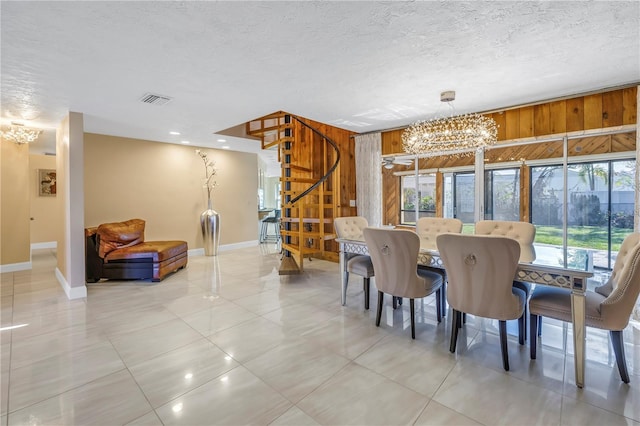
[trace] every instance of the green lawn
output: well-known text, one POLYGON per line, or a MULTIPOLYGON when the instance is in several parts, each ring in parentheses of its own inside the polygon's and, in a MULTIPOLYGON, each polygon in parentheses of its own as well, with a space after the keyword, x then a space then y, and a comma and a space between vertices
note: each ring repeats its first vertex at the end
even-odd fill
MULTIPOLYGON (((568 246, 581 248, 601 250, 607 250, 607 231, 606 227, 584 226, 578 227, 570 227, 568 230, 568 246)), ((536 225, 536 234, 535 243, 562 246, 562 226, 544 226, 536 225)), ((612 228, 612 251, 619 251, 620 246, 624 238, 633 231, 633 229, 621 228, 612 228)), ((474 234, 474 224, 463 224, 463 234, 474 234)))
MULTIPOLYGON (((567 234, 568 239, 567 244, 571 247, 577 247, 591 249, 604 250, 608 250, 607 231, 606 227, 582 226, 578 227, 569 227, 567 234)), ((562 226, 536 226, 536 243, 555 245, 562 246, 562 226)), ((632 229, 620 228, 612 228, 612 251, 618 251, 621 243, 626 236, 633 231, 632 229)))

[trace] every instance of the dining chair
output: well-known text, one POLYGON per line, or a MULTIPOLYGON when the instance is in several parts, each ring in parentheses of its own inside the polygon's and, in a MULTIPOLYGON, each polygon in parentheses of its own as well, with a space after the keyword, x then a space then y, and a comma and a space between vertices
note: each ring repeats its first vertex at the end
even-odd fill
MULTIPOLYGON (((640 233, 632 233, 624 239, 619 251, 610 277, 607 283, 594 289, 594 291, 587 290, 585 300, 585 325, 609 331, 620 376, 624 383, 629 383, 629 375, 627 370, 623 340, 623 330, 627 326, 640 292, 640 233)), ((539 317, 548 317, 567 322, 572 322, 571 290, 557 287, 536 285, 529 301, 531 335, 530 353, 531 359, 536 359, 537 330, 539 317)))
MULTIPOLYGON (((535 239, 536 229, 534 225, 528 222, 518 221, 507 221, 483 220, 475 223, 475 235, 487 235, 502 236, 514 239, 520 244, 520 262, 529 263, 535 261, 536 257, 535 248, 533 244, 535 239)), ((531 284, 527 282, 514 281, 512 285, 524 291, 527 299, 528 299, 531 293, 531 284)), ((522 341, 519 343, 523 344, 526 339, 527 324, 528 318, 528 309, 525 303, 525 312, 524 319, 525 331, 521 337, 522 341)))
MULTIPOLYGON (((421 249, 437 250, 437 246, 436 239, 438 235, 445 233, 454 233, 458 234, 462 233, 463 223, 460 219, 453 218, 427 217, 418 218, 416 225, 416 232, 420 238, 420 245, 421 249)), ((441 292, 442 317, 446 316, 446 286, 447 278, 445 269, 428 267, 429 266, 420 266, 420 267, 441 274, 443 282, 441 292)))
POLYGON ((411 334, 415 340, 415 299, 425 297, 436 292, 436 311, 437 321, 441 322, 440 290, 442 285, 442 277, 435 272, 419 269, 417 264, 420 242, 418 235, 414 232, 407 230, 402 230, 371 228, 365 228, 363 232, 367 247, 371 257, 375 273, 376 286, 378 290, 378 304, 376 318, 376 326, 380 325, 385 293, 397 298, 408 298, 410 302, 411 334))
MULTIPOLYGON (((369 309, 370 289, 370 278, 374 276, 374 269, 370 257, 366 255, 353 255, 347 261, 347 263, 344 281, 348 286, 348 277, 350 272, 363 277, 364 304, 365 309, 369 309)), ((340 238, 360 240, 364 239, 362 231, 368 226, 368 222, 366 218, 359 216, 341 217, 334 219, 334 227, 337 237, 340 238)), ((344 290, 346 293, 346 285, 344 290)), ((347 300, 345 296, 343 300, 347 300)))
POLYGON ((450 350, 453 354, 456 348, 459 325, 462 320, 461 314, 465 313, 498 320, 504 370, 509 370, 506 324, 506 320, 519 319, 519 332, 521 345, 524 331, 524 308, 526 300, 524 291, 512 285, 517 268, 520 255, 520 246, 514 239, 502 237, 455 234, 443 234, 437 237, 437 244, 440 255, 448 274, 449 286, 447 299, 453 314, 450 350))

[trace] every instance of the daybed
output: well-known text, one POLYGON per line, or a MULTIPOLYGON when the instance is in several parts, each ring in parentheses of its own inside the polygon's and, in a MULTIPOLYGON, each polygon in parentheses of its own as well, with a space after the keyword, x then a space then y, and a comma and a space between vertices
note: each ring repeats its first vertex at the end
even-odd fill
POLYGON ((141 279, 149 279, 155 282, 161 281, 167 275, 186 266, 187 262, 187 243, 183 241, 144 241, 144 235, 145 221, 140 219, 132 219, 123 222, 107 223, 94 227, 85 229, 85 235, 86 281, 92 283, 102 279, 120 279, 124 280, 141 279))

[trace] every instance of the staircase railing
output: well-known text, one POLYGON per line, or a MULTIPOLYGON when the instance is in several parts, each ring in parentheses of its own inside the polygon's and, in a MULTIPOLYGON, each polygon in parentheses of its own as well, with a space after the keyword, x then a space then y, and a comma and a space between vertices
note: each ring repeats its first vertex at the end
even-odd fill
POLYGON ((308 124, 304 121, 294 115, 290 116, 304 126, 308 128, 313 132, 328 142, 334 149, 336 156, 335 162, 323 176, 315 183, 310 187, 298 195, 288 202, 288 204, 292 205, 296 202, 304 197, 320 186, 324 182, 328 179, 328 178, 335 170, 338 167, 340 159, 340 152, 338 147, 336 143, 331 139, 327 136, 308 124))
MULTIPOLYGON (((311 223, 305 223, 305 219, 302 206, 298 206, 298 222, 297 251, 296 256, 287 248, 293 248, 292 241, 292 224, 291 220, 287 221, 286 218, 293 219, 291 209, 296 207, 295 204, 311 193, 318 189, 322 192, 321 186, 334 172, 338 166, 340 161, 340 152, 336 142, 303 120, 293 115, 285 115, 285 122, 291 122, 291 118, 318 136, 332 147, 335 152, 335 161, 318 180, 302 192, 293 197, 289 193, 284 197, 282 205, 284 219, 283 224, 285 232, 283 236, 283 257, 281 266, 279 272, 281 274, 300 273, 303 268, 302 264, 304 257, 304 235, 310 231, 311 223), (298 262, 295 261, 297 256, 298 262)), ((324 227, 324 208, 322 199, 319 200, 320 210, 320 215, 318 218, 318 227, 324 227)), ((290 191, 291 187, 291 181, 287 179, 285 182, 285 191, 290 191)), ((291 168, 285 168, 285 178, 291 178, 291 168)), ((291 140, 287 140, 284 144, 285 151, 291 148, 291 140)), ((336 187, 332 194, 332 200, 335 200, 335 193, 336 187)), ((289 162, 288 153, 285 157, 285 162, 289 162)), ((286 131, 285 131, 285 135, 294 136, 286 131)), ((318 234, 324 236, 324 230, 318 234)), ((323 241, 318 241, 319 245, 323 244, 323 241)), ((335 209, 334 210, 332 216, 335 215, 335 209)))

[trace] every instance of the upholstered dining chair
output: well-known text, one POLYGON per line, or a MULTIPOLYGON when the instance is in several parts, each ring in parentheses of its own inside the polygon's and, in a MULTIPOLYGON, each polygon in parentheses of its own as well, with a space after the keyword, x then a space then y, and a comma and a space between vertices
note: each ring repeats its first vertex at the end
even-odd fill
MULTIPOLYGON (((623 382, 629 383, 629 375, 627 370, 623 340, 623 330, 627 326, 632 312, 640 292, 640 233, 632 233, 625 238, 621 246, 608 282, 592 291, 587 291, 585 299, 586 326, 609 330, 612 343, 620 376, 623 382)), ((569 289, 547 286, 536 286, 529 300, 531 336, 530 351, 531 359, 536 359, 536 353, 538 318, 543 316, 567 322, 572 322, 571 293, 569 289)))
MULTIPOLYGON (((420 238, 420 245, 421 249, 437 250, 437 246, 436 239, 438 235, 445 233, 454 233, 458 234, 462 233, 463 223, 460 219, 453 218, 427 217, 418 218, 416 225, 416 232, 420 238)), ((438 273, 442 276, 443 282, 441 292, 442 315, 446 317, 446 270, 439 268, 432 268, 425 265, 420 267, 438 273)))
POLYGON ((440 290, 442 285, 442 279, 439 274, 418 268, 417 262, 420 245, 419 237, 413 231, 373 228, 365 228, 363 233, 375 272, 376 286, 378 290, 378 303, 376 319, 376 326, 380 325, 385 293, 398 298, 408 298, 410 302, 411 334, 415 340, 415 299, 425 297, 436 292, 436 303, 437 321, 441 322, 440 290))
MULTIPOLYGON (((364 304, 365 309, 369 309, 370 291, 370 278, 374 276, 374 269, 370 257, 365 255, 354 255, 347 260, 347 267, 345 279, 345 283, 348 283, 348 277, 350 272, 363 277, 364 304)), ((340 238, 360 240, 364 240, 363 234, 362 230, 368 226, 368 222, 366 218, 357 216, 351 217, 342 217, 334 219, 334 227, 337 237, 340 238)))
MULTIPOLYGON (((535 261, 536 257, 535 248, 533 244, 535 238, 536 230, 535 226, 531 223, 519 221, 506 221, 485 220, 475 223, 475 235, 487 235, 502 236, 514 239, 520 244, 520 262, 529 263, 535 261)), ((531 284, 527 282, 514 281, 512 285, 524 291, 527 299, 528 299, 531 292, 531 284)), ((525 331, 521 337, 520 343, 523 344, 526 339, 528 309, 525 303, 525 312, 524 319, 525 331)))
POLYGON ((505 370, 509 370, 506 324, 506 320, 519 319, 519 335, 524 334, 524 308, 526 301, 524 291, 512 285, 520 257, 520 246, 514 239, 502 237, 469 235, 443 234, 437 237, 438 250, 448 273, 448 302, 453 310, 453 317, 450 350, 453 354, 456 349, 458 331, 462 312, 486 318, 498 319, 503 365, 505 370))

